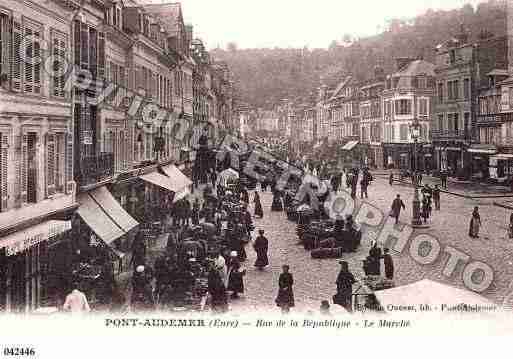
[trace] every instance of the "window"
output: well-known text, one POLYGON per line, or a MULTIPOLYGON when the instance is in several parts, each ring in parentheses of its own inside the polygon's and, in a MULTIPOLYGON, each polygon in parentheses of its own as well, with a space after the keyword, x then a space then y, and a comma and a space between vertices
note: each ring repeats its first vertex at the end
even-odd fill
MULTIPOLYGON (((54 57, 53 69, 55 74, 61 74, 64 69, 65 62, 67 58, 67 40, 65 36, 54 33, 52 41, 52 53, 54 57)), ((52 75, 53 87, 53 96, 58 97, 65 98, 65 78, 64 74, 61 76, 52 75)))
POLYGON ((419 89, 423 89, 427 88, 427 78, 425 77, 418 77, 417 80, 417 84, 419 89))
POLYGON ((400 100, 396 100, 395 103, 395 113, 398 115, 410 115, 412 112, 411 106, 412 104, 411 100, 407 99, 402 99, 400 100))
POLYGON ((353 102, 351 106, 352 106, 352 116, 358 116, 359 114, 359 107, 358 103, 354 102, 353 102))
POLYGON ((79 66, 83 69, 90 69, 94 77, 104 78, 105 74, 105 34, 102 32, 97 32, 97 30, 79 21, 75 21, 74 27, 75 59, 75 64, 79 66))
POLYGON ((464 98, 465 100, 469 100, 470 98, 470 80, 468 79, 464 79, 463 83, 464 89, 463 87, 464 94, 464 98))
POLYGON ((23 61, 24 73, 23 82, 24 92, 37 94, 41 93, 41 63, 37 60, 40 56, 40 41, 42 38, 42 30, 41 26, 31 22, 27 21, 24 24, 24 32, 23 30, 27 58, 23 61))
POLYGON ((9 139, 6 133, 0 133, 0 212, 7 210, 8 204, 8 175, 7 177, 9 160, 8 155, 9 139))
POLYGON ((443 88, 444 88, 443 83, 438 83, 437 92, 438 99, 439 103, 443 103, 444 96, 443 91, 444 93, 443 88))
POLYGON ((443 131, 444 129, 444 114, 438 114, 438 129, 439 131, 443 131))
POLYGON ((456 80, 454 81, 453 82, 453 95, 455 100, 459 99, 459 82, 460 81, 456 80))
POLYGON ((21 159, 20 174, 21 196, 21 203, 37 203, 37 170, 38 166, 37 145, 37 134, 32 132, 23 134, 21 141, 21 159))
POLYGON ((7 15, 0 13, 0 74, 5 74, 9 73, 9 58, 8 54, 9 44, 9 19, 7 15))
POLYGON ((418 100, 419 111, 419 116, 428 116, 428 100, 424 98, 422 98, 418 100))
POLYGON ((120 8, 116 8, 116 12, 114 17, 115 21, 114 25, 116 25, 117 23, 118 28, 122 29, 122 12, 120 8))
POLYGON ((470 113, 466 112, 464 114, 464 125, 463 123, 464 128, 463 129, 465 133, 465 138, 468 138, 470 133, 470 113))
POLYGON ((395 125, 392 124, 391 127, 391 142, 395 141, 395 125))
POLYGON ((64 155, 65 151, 64 147, 65 145, 65 133, 49 133, 45 136, 46 146, 46 195, 50 196, 56 193, 63 193, 64 189, 65 175, 64 171, 65 163, 64 155))
POLYGON ((457 134, 458 133, 460 128, 459 127, 459 115, 460 114, 457 113, 453 114, 454 124, 454 130, 457 134))
POLYGON ((400 140, 403 141, 407 141, 408 139, 408 125, 404 124, 401 124, 400 127, 400 140))

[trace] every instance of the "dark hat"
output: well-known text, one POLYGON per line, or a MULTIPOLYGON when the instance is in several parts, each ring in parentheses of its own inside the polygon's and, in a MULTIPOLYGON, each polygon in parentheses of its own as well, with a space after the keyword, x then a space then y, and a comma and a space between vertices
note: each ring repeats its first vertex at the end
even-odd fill
POLYGON ((264 230, 261 229, 257 232, 260 234, 264 234, 264 230))

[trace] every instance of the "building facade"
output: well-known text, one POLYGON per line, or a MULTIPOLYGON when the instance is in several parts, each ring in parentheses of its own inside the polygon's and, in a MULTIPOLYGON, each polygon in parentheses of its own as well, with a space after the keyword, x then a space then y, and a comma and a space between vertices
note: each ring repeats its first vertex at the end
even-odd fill
POLYGON ((418 142, 416 163, 419 170, 425 169, 429 171, 432 167, 429 146, 429 137, 433 104, 434 86, 435 80, 434 65, 426 61, 400 58, 397 61, 397 71, 393 74, 387 76, 383 93, 383 146, 385 165, 389 168, 395 168, 411 170, 415 167, 415 159, 412 155, 414 151, 413 147, 412 126, 416 121, 419 125, 420 135, 418 142))

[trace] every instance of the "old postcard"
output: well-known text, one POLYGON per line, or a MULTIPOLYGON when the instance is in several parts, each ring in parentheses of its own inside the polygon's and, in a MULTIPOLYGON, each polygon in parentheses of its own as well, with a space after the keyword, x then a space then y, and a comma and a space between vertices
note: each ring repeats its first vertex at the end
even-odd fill
MULTIPOLYGON (((513 328, 513 0, 363 0, 357 1, 229 0, 0 0, 0 358, 23 357, 45 358, 107 356, 198 355, 218 348, 237 355, 331 355, 327 349, 342 337, 387 348, 396 337, 509 335, 513 328)), ((479 354, 468 345, 468 356, 479 354)))

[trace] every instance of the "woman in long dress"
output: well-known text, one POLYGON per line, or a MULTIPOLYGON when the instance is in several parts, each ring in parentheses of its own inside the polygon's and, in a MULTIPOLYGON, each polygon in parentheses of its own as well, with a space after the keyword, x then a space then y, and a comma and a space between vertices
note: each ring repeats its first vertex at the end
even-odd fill
POLYGON ((264 230, 259 230, 259 236, 255 240, 253 247, 257 255, 257 258, 255 262, 254 266, 260 270, 269 265, 268 254, 268 241, 264 234, 264 230))
POLYGON ((287 265, 282 266, 283 271, 279 277, 279 288, 278 295, 275 301, 278 307, 280 307, 283 313, 288 313, 291 307, 294 307, 295 303, 294 304, 293 283, 294 283, 292 274, 289 271, 289 266, 287 265))
POLYGON ((263 218, 263 211, 258 192, 255 191, 254 198, 253 203, 254 201, 254 213, 255 217, 263 218))
POLYGON ((271 207, 271 211, 283 211, 283 205, 280 191, 276 190, 274 191, 273 192, 273 199, 271 207))
POLYGON ((213 269, 209 272, 208 279, 208 292, 210 295, 210 303, 212 311, 218 313, 227 311, 228 307, 228 301, 225 286, 217 270, 213 269))
POLYGON ((478 238, 479 236, 479 232, 481 224, 481 220, 478 207, 476 206, 473 211, 469 227, 469 236, 473 238, 478 238))
POLYGON ((247 271, 241 269, 241 264, 237 257, 237 253, 232 253, 229 268, 228 279, 228 283, 227 290, 232 292, 231 297, 233 299, 239 299, 239 294, 244 292, 244 283, 243 278, 247 271))

